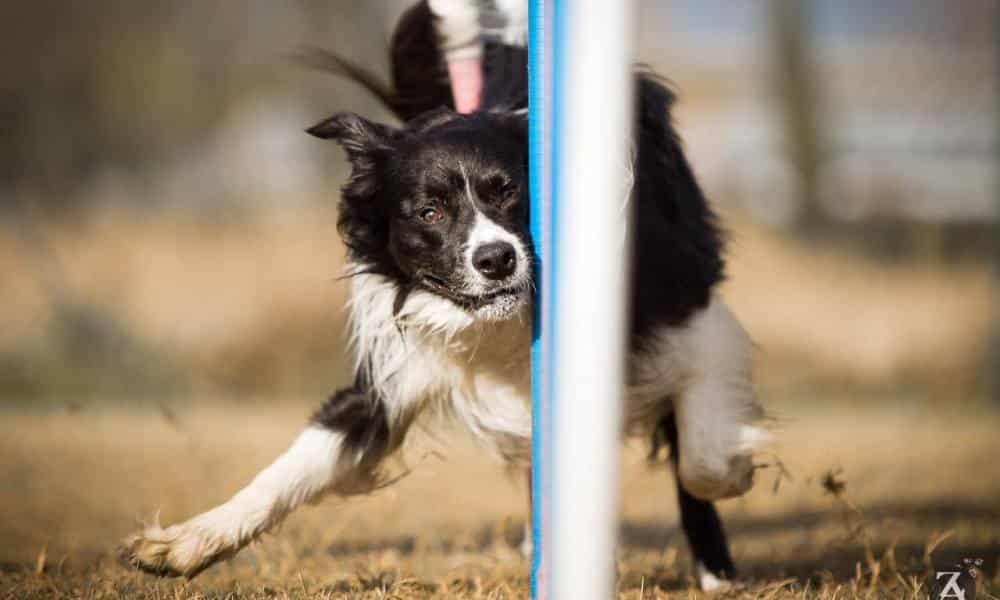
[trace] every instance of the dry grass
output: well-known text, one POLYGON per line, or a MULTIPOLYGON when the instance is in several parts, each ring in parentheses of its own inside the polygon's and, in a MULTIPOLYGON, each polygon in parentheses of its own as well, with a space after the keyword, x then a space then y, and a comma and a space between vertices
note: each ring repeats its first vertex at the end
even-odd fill
MULTIPOLYGON (((169 597, 518 598, 526 596, 528 566, 516 551, 526 492, 465 442, 417 445, 408 452, 413 474, 371 497, 325 503, 294 515, 279 533, 190 583, 152 579, 121 568, 112 560, 116 540, 158 512, 165 523, 181 519, 220 502, 278 453, 295 433, 323 393, 345 382, 341 332, 345 285, 334 280, 342 258, 331 214, 279 223, 221 220, 215 223, 120 210, 73 215, 37 229, 51 255, 46 259, 22 239, 0 235, 0 387, 0 411, 0 597, 151 598, 169 597), (88 328, 74 349, 44 277, 56 263, 71 301, 120 328, 100 353, 88 328), (173 393, 190 399, 159 412, 135 406, 141 395, 117 384, 135 377, 151 363, 161 371, 156 383, 183 382, 173 393), (31 398, 54 397, 43 411, 31 398)), ((985 264, 882 263, 839 249, 810 247, 732 219, 734 233, 727 296, 760 347, 760 382, 782 428, 777 453, 792 475, 775 490, 776 469, 767 469, 751 495, 721 505, 746 584, 728 598, 923 598, 929 565, 948 566, 962 557, 981 558, 996 595, 1000 534, 999 415, 976 413, 981 357, 997 291, 985 264)), ((676 520, 673 483, 661 464, 651 469, 638 446, 623 453, 623 525, 618 557, 620 599, 697 597, 689 578, 689 560, 676 520)))
MULTIPOLYGON (((241 407, 238 411, 210 402, 179 410, 176 423, 155 414, 118 411, 35 414, 7 413, 0 423, 0 481, 4 482, 0 505, 0 598, 55 597, 94 599, 101 598, 522 598, 527 590, 527 564, 514 549, 523 516, 524 490, 463 440, 419 443, 406 452, 413 472, 397 484, 370 497, 328 501, 295 514, 277 534, 191 582, 159 580, 127 570, 112 559, 116 540, 158 512, 164 522, 176 521, 221 501, 285 446, 309 410, 303 405, 241 407)), ((932 564, 944 567, 963 557, 983 558, 986 579, 996 578, 1000 548, 999 417, 897 404, 857 410, 820 409, 789 403, 777 408, 783 424, 777 452, 792 476, 775 489, 776 469, 763 471, 758 486, 749 496, 720 505, 746 582, 731 598, 919 598, 926 594, 927 550, 932 564), (845 482, 837 497, 828 492, 845 482)), ((673 483, 661 465, 649 466, 638 446, 623 452, 622 533, 618 555, 619 599, 698 597, 688 577, 689 558, 676 522, 673 483)))

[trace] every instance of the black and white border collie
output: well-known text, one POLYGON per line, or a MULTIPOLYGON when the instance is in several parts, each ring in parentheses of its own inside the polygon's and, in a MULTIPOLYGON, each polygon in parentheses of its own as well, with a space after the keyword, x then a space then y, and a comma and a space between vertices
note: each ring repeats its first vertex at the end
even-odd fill
MULTIPOLYGON (((348 249, 349 319, 356 374, 354 386, 337 391, 317 412, 290 448, 227 502, 182 523, 163 528, 156 524, 126 539, 121 553, 128 563, 153 574, 191 577, 276 527, 294 508, 328 494, 347 495, 369 492, 385 481, 379 465, 400 449, 412 425, 436 413, 454 416, 489 450, 513 466, 528 467, 530 455, 529 347, 533 282, 532 248, 528 233, 526 88, 524 50, 502 46, 491 49, 484 109, 466 116, 435 106, 449 99, 440 79, 405 77, 432 69, 430 16, 422 2, 402 19, 393 47, 396 94, 379 93, 406 121, 402 127, 374 123, 354 114, 338 114, 307 130, 313 135, 340 143, 354 169, 340 196, 339 230, 348 249)), ((674 97, 660 81, 646 73, 638 73, 632 200, 634 211, 629 372, 622 431, 667 443, 677 480, 681 518, 702 589, 714 589, 736 572, 713 500, 740 495, 753 486, 753 453, 768 436, 751 380, 751 343, 715 289, 723 277, 723 236, 690 168, 668 114, 674 97)), ((374 88, 371 77, 333 57, 327 57, 337 69, 374 88)), ((593 202, 620 202, 615 198, 594 198, 593 202)))

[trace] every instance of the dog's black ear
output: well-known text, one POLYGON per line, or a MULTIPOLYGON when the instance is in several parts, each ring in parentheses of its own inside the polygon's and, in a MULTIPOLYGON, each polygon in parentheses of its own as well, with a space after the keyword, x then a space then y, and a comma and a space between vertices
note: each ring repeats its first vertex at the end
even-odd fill
POLYGON ((391 157, 394 149, 393 141, 401 135, 400 131, 389 126, 374 123, 352 113, 339 113, 307 129, 307 133, 323 139, 334 139, 344 149, 352 166, 352 173, 342 188, 338 221, 338 228, 345 243, 354 255, 372 263, 377 263, 380 256, 386 251, 387 227, 376 198, 381 185, 380 166, 391 157))
POLYGON ((359 161, 369 165, 376 155, 390 152, 392 148, 392 141, 398 134, 398 130, 389 126, 372 122, 352 113, 339 113, 307 129, 307 133, 322 139, 332 139, 338 142, 345 151, 355 167, 359 166, 359 161))

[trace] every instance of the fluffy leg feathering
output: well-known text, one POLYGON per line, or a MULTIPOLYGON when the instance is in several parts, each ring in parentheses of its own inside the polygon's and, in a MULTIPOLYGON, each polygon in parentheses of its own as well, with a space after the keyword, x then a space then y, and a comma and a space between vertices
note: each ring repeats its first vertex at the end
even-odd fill
POLYGON ((388 448, 388 431, 383 412, 366 395, 354 390, 339 392, 313 417, 313 421, 283 454, 254 478, 252 482, 223 504, 182 523, 163 528, 154 524, 124 540, 120 555, 127 564, 156 575, 193 577, 214 563, 231 557, 252 541, 276 526, 293 510, 304 503, 317 501, 329 491, 345 495, 369 491, 378 484, 377 465, 388 448))

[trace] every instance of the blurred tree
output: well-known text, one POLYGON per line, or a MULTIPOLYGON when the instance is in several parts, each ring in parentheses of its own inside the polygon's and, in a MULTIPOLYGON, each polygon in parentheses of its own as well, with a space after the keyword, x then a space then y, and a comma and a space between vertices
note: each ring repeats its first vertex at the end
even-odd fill
POLYGON ((801 0, 771 0, 771 10, 774 70, 773 75, 774 89, 783 118, 785 156, 797 176, 798 211, 796 224, 800 233, 810 238, 819 233, 828 222, 819 202, 820 171, 823 161, 823 143, 818 116, 818 93, 812 76, 814 72, 807 20, 801 0))
POLYGON ((188 0, 136 2, 116 0, 70 3, 53 0, 40 0, 30 3, 8 2, 0 6, 0 19, 7 25, 0 39, 0 109, 6 133, 0 139, 0 188, 7 203, 18 200, 20 189, 34 190, 48 203, 80 199, 70 195, 95 172, 107 167, 141 174, 142 169, 181 153, 209 135, 233 101, 248 90, 233 83, 242 68, 239 49, 249 43, 246 31, 264 11, 233 11, 226 5, 206 5, 188 0))
MULTIPOLYGON (((6 25, 0 44, 0 113, 5 127, 0 146, 0 234, 15 240, 19 260, 30 265, 53 310, 53 335, 60 343, 57 359, 62 377, 39 376, 31 370, 0 365, 0 379, 8 388, 12 377, 26 386, 50 391, 64 385, 75 394, 146 391, 164 394, 176 392, 182 380, 168 358, 136 337, 113 311, 92 301, 74 285, 37 223, 72 212, 52 210, 74 206, 90 196, 79 192, 106 169, 140 180, 214 135, 227 110, 249 93, 261 77, 249 77, 262 61, 246 61, 239 50, 253 43, 265 47, 290 34, 286 21, 300 18, 297 12, 259 0, 242 5, 239 11, 224 3, 202 3, 191 0, 97 0, 79 3, 39 0, 31 3, 2 3, 0 18, 6 25)), ((155 194, 129 193, 126 201, 142 205, 156 201, 155 194)))
MULTIPOLYGON (((995 300, 993 308, 993 326, 985 368, 985 380, 987 384, 987 393, 994 406, 1000 408, 1000 173, 995 172, 993 179, 994 200, 996 205, 996 215, 993 225, 994 233, 992 241, 993 249, 993 260, 994 290, 995 300)), ((993 47, 993 54, 999 66, 1000 64, 1000 43, 994 35, 991 39, 993 47)), ((994 104, 995 131, 1000 132, 1000 104, 994 104)))
MULTIPOLYGON (((376 71, 387 72, 385 41, 377 9, 385 1, 303 0, 291 4, 252 0, 238 4, 184 0, 99 0, 71 3, 56 0, 40 0, 30 3, 0 3, 0 18, 6 26, 0 41, 0 112, 5 128, 0 140, 0 241, 12 240, 14 259, 33 278, 51 311, 51 330, 37 333, 53 341, 45 353, 0 350, 0 388, 20 396, 175 394, 189 381, 169 353, 135 331, 123 313, 89 296, 86 284, 74 278, 47 229, 47 222, 73 223, 89 214, 85 201, 161 207, 180 201, 201 210, 205 219, 232 194, 253 210, 253 194, 267 195, 267 176, 247 183, 245 165, 281 161, 292 163, 305 155, 289 151, 281 135, 297 136, 317 148, 300 129, 350 102, 363 107, 371 98, 351 83, 305 71, 289 59, 292 51, 306 42, 331 47, 376 71), (300 107, 316 115, 297 121, 300 107)), ((291 178, 306 171, 291 166, 261 171, 291 178)))
MULTIPOLYGON (((1000 177, 994 174, 994 184, 995 200, 997 207, 997 217, 993 224, 994 234, 992 242, 994 254, 993 260, 994 290, 995 300, 993 308, 993 326, 985 368, 985 380, 987 384, 987 392, 995 407, 1000 408, 1000 177)), ((996 114, 998 131, 1000 131, 1000 109, 996 114)), ((1000 58, 1000 43, 997 47, 998 60, 1000 58)))

